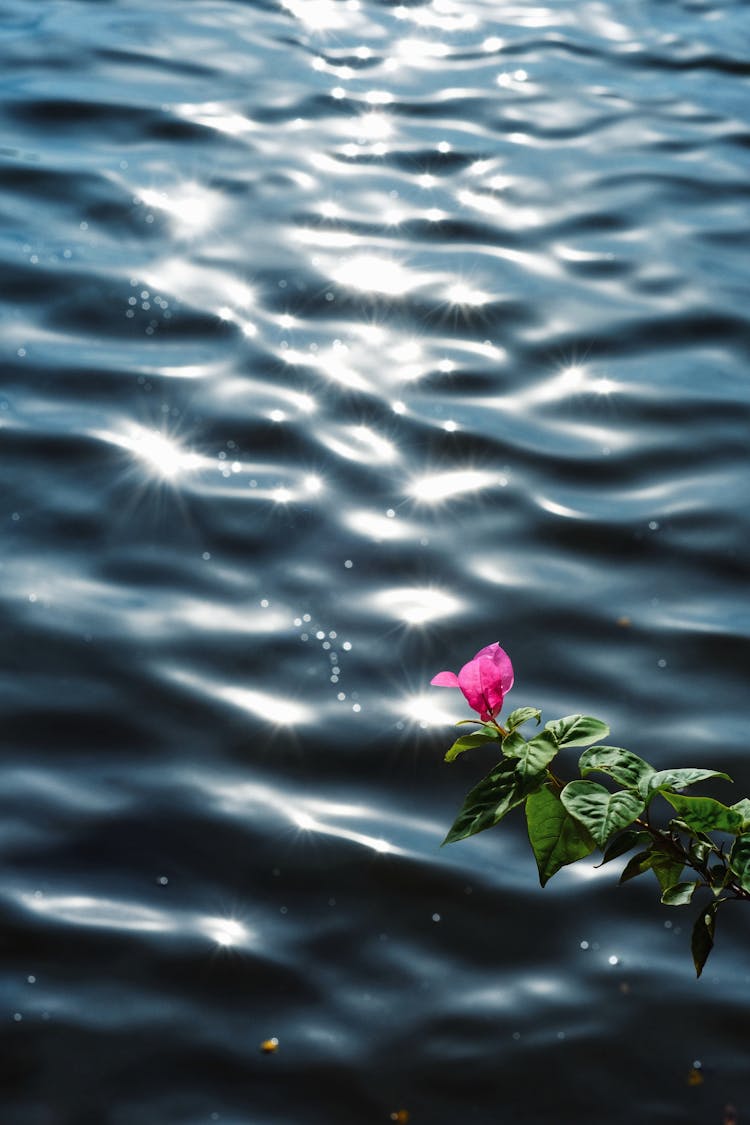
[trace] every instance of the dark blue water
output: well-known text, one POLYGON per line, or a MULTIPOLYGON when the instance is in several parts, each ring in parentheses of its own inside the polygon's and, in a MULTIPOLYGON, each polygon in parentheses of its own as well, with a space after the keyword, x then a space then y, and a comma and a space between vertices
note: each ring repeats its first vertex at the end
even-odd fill
POLYGON ((540 891, 521 822, 443 850, 438 846, 464 794, 491 761, 440 762, 463 708, 458 694, 428 688, 430 677, 499 639, 517 666, 513 704, 543 706, 547 719, 579 709, 609 720, 613 737, 658 764, 726 768, 747 794, 748 579, 750 8, 730 0, 517 3, 445 0, 396 6, 367 0, 99 0, 4 0, 0 5, 0 263, 3 667, 1 1121, 11 1125, 374 1125, 407 1108, 413 1125, 633 1125, 721 1125, 728 1104, 750 1121, 748 911, 727 908, 705 977, 695 982, 688 949, 691 919, 658 905, 655 885, 617 887, 615 870, 567 872, 540 891))

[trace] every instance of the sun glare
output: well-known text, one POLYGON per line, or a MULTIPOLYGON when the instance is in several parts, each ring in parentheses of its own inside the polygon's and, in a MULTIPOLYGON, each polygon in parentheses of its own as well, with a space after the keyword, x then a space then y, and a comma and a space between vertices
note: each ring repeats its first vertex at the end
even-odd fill
POLYGON ((368 254, 361 254, 345 260, 333 274, 334 280, 343 286, 364 291, 391 296, 402 296, 425 282, 416 272, 409 270, 396 260, 368 254))

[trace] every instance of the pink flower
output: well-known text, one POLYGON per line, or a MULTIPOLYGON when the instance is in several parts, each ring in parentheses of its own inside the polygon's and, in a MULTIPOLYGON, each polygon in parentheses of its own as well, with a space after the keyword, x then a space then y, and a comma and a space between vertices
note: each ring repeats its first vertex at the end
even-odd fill
POLYGON ((439 672, 431 681, 432 686, 459 687, 472 709, 479 713, 482 721, 486 722, 492 719, 502 708, 504 697, 513 685, 514 675, 511 660, 497 642, 485 647, 476 654, 473 659, 463 666, 458 674, 448 671, 439 672))

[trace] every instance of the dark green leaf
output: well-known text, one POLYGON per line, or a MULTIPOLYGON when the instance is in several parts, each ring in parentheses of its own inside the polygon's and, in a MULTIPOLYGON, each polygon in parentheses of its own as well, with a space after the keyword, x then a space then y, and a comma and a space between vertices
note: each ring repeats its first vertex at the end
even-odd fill
POLYGON ((512 809, 518 805, 536 788, 541 786, 544 775, 531 777, 518 775, 516 760, 504 759, 469 792, 453 825, 443 842, 448 843, 463 839, 491 827, 497 823, 512 809))
POLYGON ((590 781, 573 781, 567 785, 561 794, 561 799, 567 810, 586 827, 600 847, 605 847, 612 835, 616 832, 632 823, 644 809, 644 802, 632 793, 623 791, 612 794, 602 786, 590 781))
POLYGON ((711 798, 705 797, 689 797, 661 790, 662 795, 676 810, 680 817, 691 830, 701 832, 719 831, 736 834, 742 830, 743 815, 735 809, 730 808, 711 798))
POLYGON ((648 850, 640 853, 632 858, 626 866, 620 878, 620 883, 624 883, 648 870, 652 870, 663 890, 677 882, 684 866, 680 861, 676 861, 657 846, 653 846, 648 850))
POLYGON ((592 838, 585 828, 568 814, 557 795, 547 784, 529 796, 526 803, 526 815, 529 838, 536 860, 542 887, 562 867, 589 855, 595 846, 592 838))
POLYGON ((623 748, 597 745, 585 750, 579 760, 579 766, 582 776, 587 776, 590 772, 597 771, 607 774, 626 788, 637 789, 640 783, 654 773, 653 767, 633 753, 623 748))
POLYGON ((750 835, 740 835, 734 842, 729 860, 730 871, 738 878, 743 889, 750 892, 750 835))
POLYGON ((691 902, 695 890, 700 884, 699 880, 692 882, 681 882, 673 885, 664 890, 661 900, 664 905, 678 906, 687 904, 691 902))
POLYGON ((504 725, 508 731, 513 731, 522 724, 533 719, 539 724, 541 717, 541 711, 537 709, 528 707, 514 709, 504 721, 504 725))
POLYGON ((453 762, 459 755, 469 750, 477 748, 497 739, 498 732, 487 734, 486 731, 493 728, 483 728, 483 730, 478 732, 462 736, 454 742, 445 755, 445 762, 453 762))
POLYGON ((696 840, 689 845, 689 853, 693 863, 704 864, 711 852, 711 845, 700 840, 696 840))
POLYGON ((617 836, 609 843, 604 851, 603 857, 599 866, 602 866, 626 853, 639 844, 648 843, 650 838, 648 834, 634 829, 628 829, 617 836))
POLYGON ((718 894, 731 880, 731 873, 726 865, 722 863, 716 863, 709 869, 710 883, 715 895, 718 894))
POLYGON ((651 869, 653 858, 653 854, 649 851, 644 851, 632 857, 627 864, 622 873, 619 880, 620 884, 624 883, 638 876, 651 869))
POLYGON ((702 832, 692 827, 683 820, 679 818, 675 818, 668 822, 671 830, 684 833, 690 836, 693 842, 707 844, 710 850, 713 844, 711 837, 704 832, 702 832))
POLYGON ((643 779, 639 786, 641 792, 644 797, 648 798, 657 792, 681 790, 697 782, 715 778, 723 779, 728 781, 732 780, 727 774, 707 769, 693 768, 682 768, 678 769, 671 769, 655 772, 643 779))
POLYGON ((713 947, 715 931, 716 913, 722 900, 716 900, 702 910, 694 925, 691 944, 694 963, 698 977, 700 977, 707 959, 713 947))
POLYGON ((588 746, 609 734, 609 727, 601 721, 591 717, 578 715, 571 715, 554 721, 548 722, 545 727, 553 736, 560 747, 588 746))
POLYGON ((660 886, 663 891, 678 882, 684 868, 684 862, 655 847, 653 851, 653 860, 651 866, 660 886))

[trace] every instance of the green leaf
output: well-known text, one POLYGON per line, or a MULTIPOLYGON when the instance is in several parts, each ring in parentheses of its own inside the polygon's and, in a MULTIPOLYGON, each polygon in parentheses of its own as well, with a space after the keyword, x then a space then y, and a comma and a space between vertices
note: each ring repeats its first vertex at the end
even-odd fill
POLYGON ((470 734, 462 736, 455 741, 446 753, 444 760, 447 762, 452 762, 461 754, 469 750, 477 748, 492 741, 496 741, 499 733, 491 728, 483 728, 483 730, 470 734))
POLYGON ((653 767, 633 753, 623 748, 598 745, 584 751, 579 760, 579 767, 583 777, 594 771, 606 773, 626 788, 637 789, 640 783, 655 772, 653 767))
POLYGON ((632 858, 626 866, 620 878, 620 883, 626 882, 651 869, 663 890, 676 883, 685 865, 675 860, 655 845, 648 850, 640 853, 632 858))
POLYGON ((678 882, 685 866, 683 862, 654 847, 651 867, 663 892, 678 882))
POLYGON ((529 796, 526 803, 526 815, 529 838, 537 863, 541 887, 562 867, 585 857, 594 849, 594 842, 587 830, 566 811, 559 798, 549 785, 545 785, 529 796))
POLYGON ((744 798, 737 802, 731 807, 742 815, 743 819, 742 832, 745 832, 750 826, 750 801, 748 798, 744 798))
POLYGON ((546 768, 558 752, 557 744, 553 737, 547 732, 543 731, 527 742, 525 740, 517 757, 517 768, 519 776, 525 778, 530 778, 546 772, 546 768))
POLYGON ((726 806, 712 798, 704 797, 688 797, 662 790, 662 795, 676 810, 681 818, 691 830, 701 832, 719 831, 735 834, 741 832, 743 817, 739 811, 726 806))
POLYGON ((601 721, 591 717, 578 715, 572 715, 546 723, 545 729, 551 733, 560 747, 588 746, 609 734, 609 727, 601 721))
POLYGON ((716 900, 703 909, 696 920, 693 928, 691 945, 693 958, 697 976, 700 977, 705 964, 714 944, 716 914, 721 900, 716 900))
POLYGON ((732 873, 737 876, 744 890, 750 891, 750 835, 740 835, 734 842, 730 855, 729 866, 732 873))
POLYGON ((700 881, 694 881, 692 882, 680 882, 665 889, 661 898, 662 903, 666 905, 679 906, 690 903, 696 888, 700 885, 700 881))
POLYGON ((716 862, 709 870, 710 884, 714 894, 717 895, 731 882, 732 874, 725 863, 716 862))
POLYGON ((443 843, 453 842, 466 838, 495 825, 512 809, 518 805, 536 788, 542 784, 544 774, 531 777, 518 775, 516 760, 504 759, 469 792, 453 825, 443 843))
POLYGON ((653 854, 649 851, 644 851, 632 857, 624 868, 619 880, 620 885, 642 874, 651 869, 653 858, 653 854))
POLYGON ((693 866, 696 864, 704 864, 712 850, 711 845, 700 840, 694 840, 689 847, 689 854, 693 866))
POLYGON ((641 793, 646 799, 658 792, 681 790, 697 782, 715 778, 723 779, 728 781, 732 780, 727 774, 712 770, 696 768, 683 768, 679 769, 670 769, 652 773, 650 776, 645 777, 639 787, 641 793))
POLYGON ((569 783, 561 793, 561 799, 567 810, 586 827, 600 847, 605 847, 610 837, 616 832, 632 823, 645 808, 645 803, 632 793, 623 791, 612 794, 601 785, 588 781, 574 781, 569 783))
POLYGON ((647 843, 650 839, 649 834, 632 829, 628 829, 612 839, 605 849, 602 860, 598 866, 602 866, 626 853, 639 844, 647 843))
POLYGON ((514 709, 504 721, 504 726, 511 732, 524 723, 530 720, 535 719, 538 726, 541 719, 541 711, 537 709, 528 707, 514 709))
POLYGON ((527 739, 517 730, 511 732, 502 739, 502 749, 504 754, 508 757, 516 758, 522 754, 527 743, 527 739))
POLYGON ((669 823, 672 830, 684 833, 690 836, 693 841, 697 844, 701 843, 708 845, 709 851, 713 849, 713 841, 709 835, 692 827, 683 820, 679 818, 674 818, 669 823))

